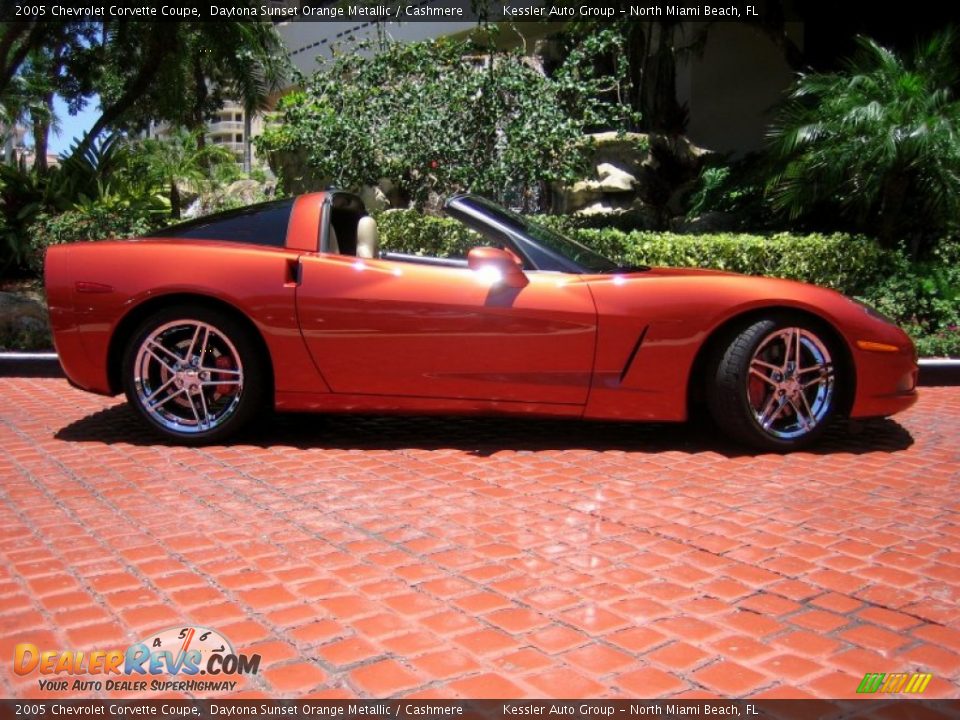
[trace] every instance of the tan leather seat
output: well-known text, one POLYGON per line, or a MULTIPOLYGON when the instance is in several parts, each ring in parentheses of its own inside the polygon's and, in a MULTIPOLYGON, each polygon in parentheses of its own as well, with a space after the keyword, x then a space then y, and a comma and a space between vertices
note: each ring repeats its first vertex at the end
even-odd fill
POLYGON ((374 259, 378 257, 379 249, 379 235, 377 226, 375 221, 372 217, 364 216, 358 221, 357 231, 356 256, 360 258, 374 259))

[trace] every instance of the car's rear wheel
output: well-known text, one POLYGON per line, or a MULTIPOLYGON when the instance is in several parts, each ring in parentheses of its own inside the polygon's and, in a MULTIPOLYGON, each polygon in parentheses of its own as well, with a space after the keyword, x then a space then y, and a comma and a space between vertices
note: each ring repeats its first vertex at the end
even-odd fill
POLYGON ((821 435, 838 413, 845 377, 838 367, 838 351, 829 332, 814 321, 794 317, 772 318, 755 321, 732 332, 716 350, 708 379, 707 398, 711 414, 719 427, 734 440, 760 449, 786 451, 807 446, 821 435))
POLYGON ((202 444, 221 441, 234 434, 250 421, 263 406, 264 392, 264 362, 249 330, 231 315, 212 308, 177 306, 163 309, 145 320, 128 342, 123 361, 123 385, 129 402, 150 426, 168 438, 184 444, 202 444))

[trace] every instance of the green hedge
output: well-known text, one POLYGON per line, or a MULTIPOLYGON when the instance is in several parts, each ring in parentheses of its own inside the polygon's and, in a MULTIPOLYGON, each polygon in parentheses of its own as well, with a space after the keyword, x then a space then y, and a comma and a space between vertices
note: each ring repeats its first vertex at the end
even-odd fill
POLYGON ((394 210, 380 213, 376 217, 380 238, 380 245, 383 250, 419 255, 442 257, 465 257, 469 249, 479 243, 479 236, 459 222, 449 218, 423 215, 416 210, 394 210))
POLYGON ((615 230, 583 230, 576 233, 577 239, 627 264, 663 266, 713 268, 748 274, 781 277, 809 282, 850 293, 859 292, 876 282, 890 261, 890 257, 871 240, 860 236, 812 234, 808 235, 778 234, 767 237, 743 234, 684 235, 668 233, 642 232, 623 233, 615 230))
MULTIPOLYGON (((539 218, 544 224, 557 228, 597 251, 623 264, 662 266, 713 268, 748 274, 776 276, 809 282, 850 293, 860 292, 876 283, 893 262, 892 254, 882 250, 870 238, 841 234, 823 235, 819 234, 797 235, 784 233, 768 236, 726 233, 691 235, 645 231, 626 232, 616 229, 576 229, 557 216, 539 218)), ((377 216, 383 248, 396 251, 439 256, 463 255, 476 241, 477 235, 455 220, 422 215, 412 210, 382 212, 377 216)))
MULTIPOLYGON (((541 217, 542 221, 623 264, 713 268, 748 274, 788 278, 828 287, 863 300, 894 319, 912 335, 922 356, 960 356, 960 244, 945 241, 931 259, 913 263, 902 253, 883 250, 870 238, 845 234, 797 234, 781 233, 768 236, 727 233, 692 235, 643 231, 579 228, 560 216, 541 217)), ((453 219, 424 216, 413 210, 383 212, 377 216, 383 249, 425 255, 464 256, 478 237, 453 219)))

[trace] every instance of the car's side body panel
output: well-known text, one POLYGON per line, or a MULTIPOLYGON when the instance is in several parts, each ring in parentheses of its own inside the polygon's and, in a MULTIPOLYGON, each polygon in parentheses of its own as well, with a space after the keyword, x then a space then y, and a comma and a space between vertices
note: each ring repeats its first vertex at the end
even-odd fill
POLYGON ((785 280, 750 277, 715 271, 659 268, 626 276, 596 276, 589 279, 599 316, 597 359, 585 417, 648 420, 683 420, 687 417, 689 377, 700 348, 715 331, 730 320, 766 308, 793 309, 822 319, 836 332, 853 356, 857 384, 851 414, 855 417, 889 415, 910 406, 915 399, 916 368, 909 339, 899 328, 874 321, 858 306, 831 290, 785 280), (869 340, 905 348, 899 353, 866 352, 858 348, 857 340, 869 340))
POLYGON ((204 241, 143 241, 133 242, 99 242, 63 248, 53 248, 48 255, 47 284, 51 288, 50 303, 56 345, 69 379, 84 389, 107 394, 120 391, 108 379, 108 355, 111 339, 124 317, 145 303, 165 297, 188 296, 214 299, 236 309, 256 326, 270 353, 274 368, 274 387, 279 391, 319 392, 328 391, 308 353, 301 336, 295 310, 295 276, 298 253, 287 250, 204 241), (84 287, 100 287, 97 292, 84 292, 84 287))
POLYGON ((278 391, 276 395, 275 406, 277 410, 284 411, 338 413, 365 413, 455 415, 522 415, 534 417, 555 417, 578 418, 582 416, 584 405, 572 404, 431 397, 379 394, 359 394, 328 392, 294 392, 278 391))
POLYGON ((303 336, 327 382, 336 393, 470 400, 569 404, 581 406, 586 402, 594 356, 597 313, 590 293, 578 276, 553 273, 530 273, 527 286, 513 289, 465 268, 440 267, 329 255, 303 256, 301 282, 296 295, 303 336))

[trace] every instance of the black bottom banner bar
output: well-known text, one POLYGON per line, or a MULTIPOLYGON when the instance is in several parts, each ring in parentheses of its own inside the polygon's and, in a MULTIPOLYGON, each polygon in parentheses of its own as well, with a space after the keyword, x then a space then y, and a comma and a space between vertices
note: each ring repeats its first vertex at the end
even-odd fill
POLYGON ((471 720, 508 720, 519 718, 586 720, 633 718, 725 718, 807 720, 855 720, 861 718, 918 719, 960 718, 960 700, 931 700, 875 697, 861 700, 472 700, 450 701, 428 700, 340 700, 336 701, 286 700, 46 700, 0 700, 0 720, 48 720, 52 718, 186 718, 230 720, 243 717, 328 718, 347 720, 418 720, 456 718, 471 720))

